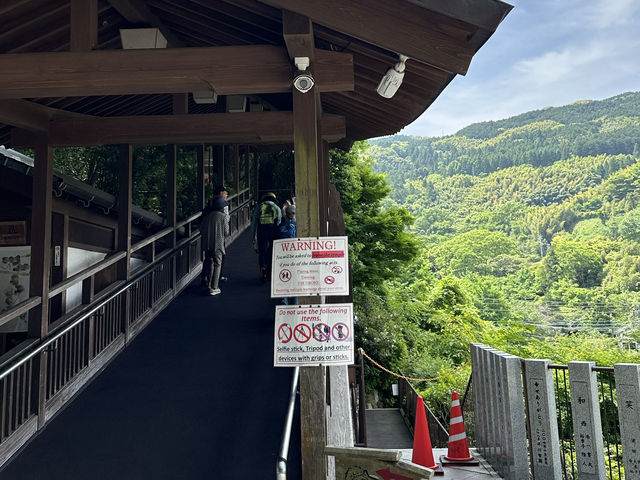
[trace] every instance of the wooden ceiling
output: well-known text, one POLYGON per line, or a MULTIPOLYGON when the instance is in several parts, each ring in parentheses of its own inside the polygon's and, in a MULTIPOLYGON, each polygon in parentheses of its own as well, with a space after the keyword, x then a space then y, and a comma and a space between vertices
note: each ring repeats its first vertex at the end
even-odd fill
MULTIPOLYGON (((140 123, 154 124, 152 117, 183 113, 176 105, 176 94, 214 85, 219 94, 251 93, 250 101, 267 106, 267 110, 292 111, 290 80, 294 70, 290 58, 298 51, 310 51, 324 113, 331 116, 324 123, 337 126, 335 116, 342 116, 347 142, 396 133, 424 112, 456 74, 465 74, 474 54, 486 42, 512 7, 498 0, 262 0, 81 0, 12 0, 0 4, 0 144, 12 146, 11 127, 50 130, 66 138, 74 136, 63 130, 70 124, 82 125, 82 119, 100 123, 91 117, 125 117, 132 129, 136 126, 131 117, 144 116, 140 123), (119 29, 157 26, 169 42, 167 50, 122 51, 119 29), (376 94, 376 86, 387 69, 396 63, 398 53, 409 56, 403 83, 394 98, 386 99, 376 94), (312 21, 312 33, 306 32, 302 21, 312 21), (261 86, 251 90, 252 80, 261 86), (83 19, 97 17, 97 23, 83 19)), ((225 104, 196 104, 189 94, 188 114, 215 114, 225 104)), ((257 141, 275 141, 272 133, 272 137, 255 135, 257 141)), ((334 142, 338 133, 334 132, 328 138, 334 142)))

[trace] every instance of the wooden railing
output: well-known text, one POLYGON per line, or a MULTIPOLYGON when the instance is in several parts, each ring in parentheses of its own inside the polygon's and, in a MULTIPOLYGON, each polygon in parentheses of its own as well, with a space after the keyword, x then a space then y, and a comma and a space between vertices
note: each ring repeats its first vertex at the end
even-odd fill
MULTIPOLYGON (((136 271, 130 281, 116 281, 94 297, 93 277, 127 257, 125 252, 115 252, 100 262, 52 287, 48 296, 49 300, 79 282, 83 282, 83 299, 91 300, 50 325, 50 333, 43 339, 29 339, 0 358, 0 467, 4 464, 12 455, 96 374, 186 286, 199 275, 202 267, 199 231, 194 227, 201 214, 197 213, 173 228, 167 228, 133 245, 130 251, 135 252, 147 247, 152 251, 152 262, 136 271), (185 236, 172 250, 167 248, 155 255, 157 245, 167 245, 165 237, 180 228, 185 236)), ((41 299, 34 296, 0 316, 0 324, 6 323, 40 305, 41 299)), ((230 212, 236 236, 248 226, 250 199, 230 212)))

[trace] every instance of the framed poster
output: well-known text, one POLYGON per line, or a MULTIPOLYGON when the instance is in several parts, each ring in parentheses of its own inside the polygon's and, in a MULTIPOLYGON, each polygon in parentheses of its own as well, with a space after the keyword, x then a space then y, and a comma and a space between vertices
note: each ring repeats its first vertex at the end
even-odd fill
POLYGON ((17 246, 26 244, 26 221, 0 221, 0 246, 17 246))
MULTIPOLYGON (((0 247, 0 313, 7 311, 29 298, 31 246, 17 246, 15 247, 0 247)), ((24 314, 0 326, 0 332, 4 333, 13 332, 20 332, 27 331, 27 321, 28 313, 24 314)))

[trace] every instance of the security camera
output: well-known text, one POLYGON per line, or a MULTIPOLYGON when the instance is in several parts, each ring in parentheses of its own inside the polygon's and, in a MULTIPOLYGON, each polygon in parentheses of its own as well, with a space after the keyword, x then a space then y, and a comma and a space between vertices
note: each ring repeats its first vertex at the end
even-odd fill
POLYGON ((403 80, 406 66, 405 63, 409 58, 401 54, 399 57, 400 61, 396 63, 394 67, 388 69, 377 86, 377 93, 385 98, 392 98, 399 88, 403 80))
POLYGON ((294 87, 301 93, 305 93, 311 90, 315 83, 313 78, 311 74, 307 72, 302 72, 297 74, 294 78, 293 83, 294 87))

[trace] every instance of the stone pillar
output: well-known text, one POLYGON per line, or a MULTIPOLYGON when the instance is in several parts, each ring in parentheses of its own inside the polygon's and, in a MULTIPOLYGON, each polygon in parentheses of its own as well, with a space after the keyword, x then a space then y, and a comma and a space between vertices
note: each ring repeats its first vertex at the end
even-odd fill
POLYGON ((614 367, 620 426, 622 442, 623 458, 626 480, 640 480, 640 364, 616 364, 614 367))
POLYGON ((549 368, 551 360, 527 359, 525 363, 525 369, 527 385, 528 415, 531 431, 531 445, 532 457, 531 462, 534 480, 562 480, 562 474, 557 416, 553 378, 553 373, 549 368))
POLYGON ((528 458, 526 426, 524 412, 521 358, 513 355, 505 354, 499 357, 501 365, 501 372, 503 377, 502 388, 504 395, 503 399, 505 416, 504 422, 503 451, 506 462, 503 476, 508 479, 517 480, 529 477, 529 465, 528 458))
POLYGON ((571 402, 578 474, 579 480, 598 480, 606 478, 601 420, 598 395, 596 373, 591 369, 595 366, 594 362, 575 361, 568 364, 571 396, 571 402))
POLYGON ((486 444, 486 416, 484 413, 486 410, 486 404, 484 398, 484 376, 485 374, 482 362, 482 350, 485 346, 480 343, 474 343, 471 346, 472 374, 475 424, 476 431, 475 440, 475 446, 484 457, 486 444))

